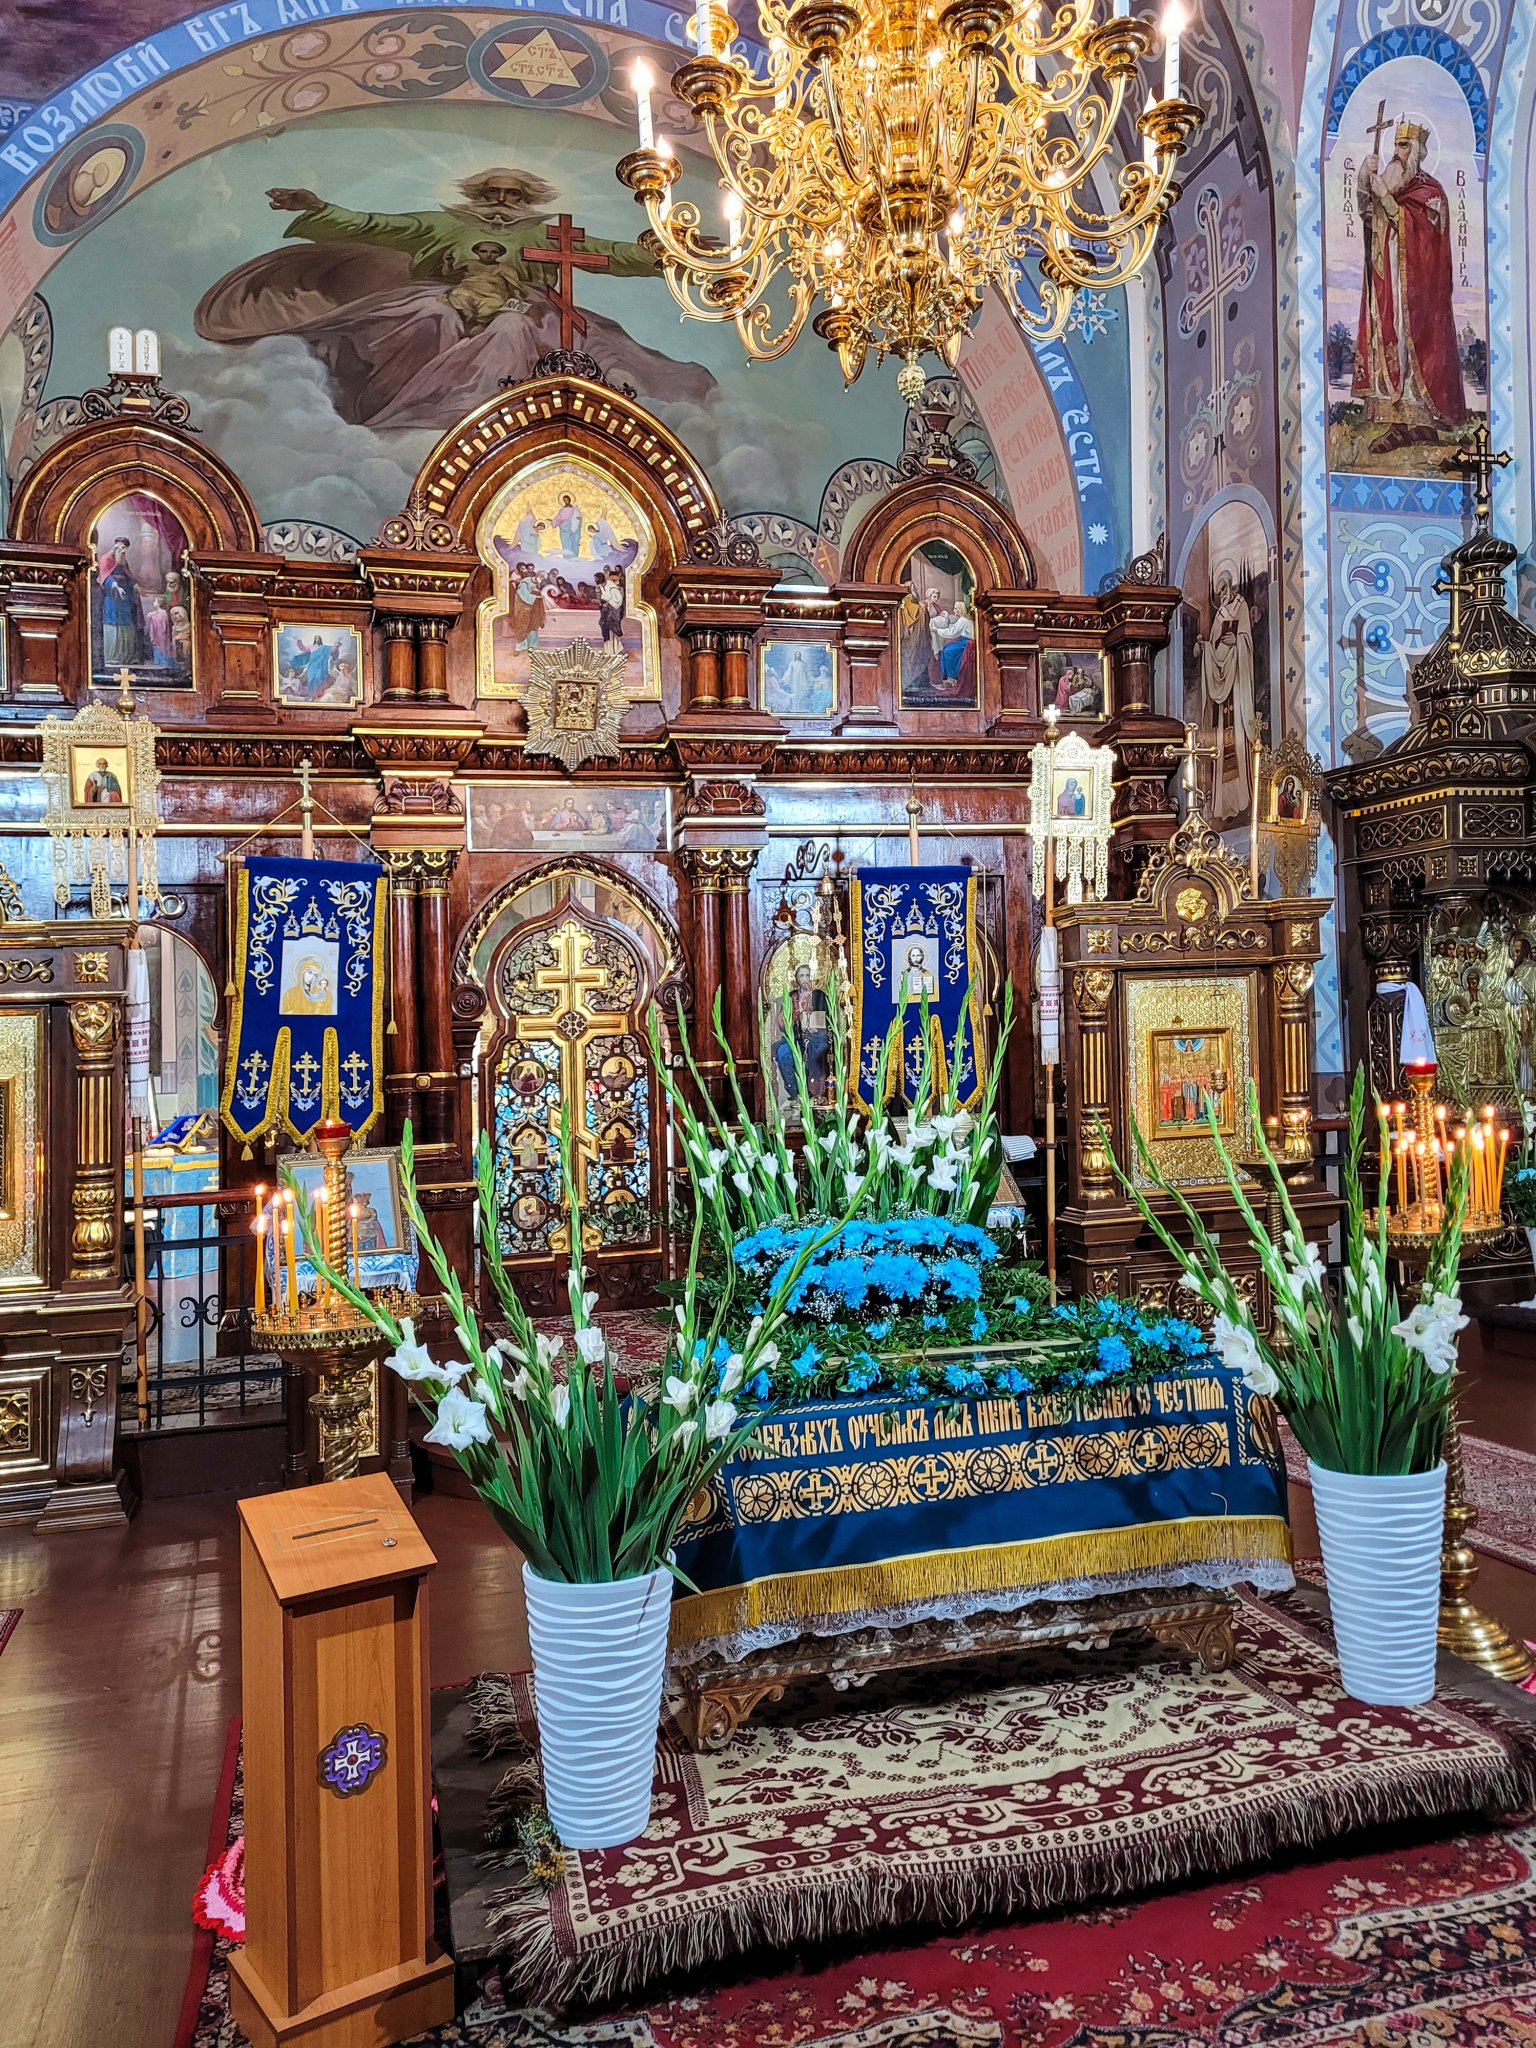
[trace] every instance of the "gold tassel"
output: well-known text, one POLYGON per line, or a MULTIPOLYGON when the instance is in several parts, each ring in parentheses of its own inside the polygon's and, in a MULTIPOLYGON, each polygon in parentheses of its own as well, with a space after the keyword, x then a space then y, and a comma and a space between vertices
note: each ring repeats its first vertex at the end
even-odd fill
POLYGON ((1113 1576, 1176 1563, 1260 1558, 1289 1563, 1292 1556, 1289 1525, 1279 1516, 1197 1516, 1104 1530, 1073 1532, 984 1547, 932 1552, 874 1562, 792 1572, 678 1599, 672 1608, 671 1641, 676 1644, 827 1614, 846 1614, 955 1594, 1002 1590, 1091 1575, 1113 1576))
POLYGON ((225 984, 224 995, 227 1000, 233 1000, 237 992, 234 981, 231 979, 225 984))
POLYGON ((251 1147, 248 1143, 242 1147, 241 1157, 242 1163, 251 1161, 254 1155, 251 1147))
POLYGON ((393 1037, 397 1035, 397 1026, 392 1015, 386 1027, 386 1036, 393 1037))

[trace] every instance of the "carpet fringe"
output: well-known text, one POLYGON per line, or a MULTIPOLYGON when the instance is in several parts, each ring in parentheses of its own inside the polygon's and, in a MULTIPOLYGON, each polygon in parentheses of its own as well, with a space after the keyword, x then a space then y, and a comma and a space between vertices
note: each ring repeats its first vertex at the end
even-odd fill
POLYGON ((1175 1830, 1124 1842, 1027 1845, 1027 1862, 1009 1857, 1004 1844, 990 1863, 943 1859, 934 1871, 860 1870, 828 1876, 765 1877, 745 1899, 673 1912, 665 1924, 616 1927, 611 1938, 575 1957, 562 1954, 555 1940, 549 1895, 521 1882, 491 1900, 490 1927, 509 1938, 503 1969, 510 1989, 556 2005, 596 2004, 762 1946, 780 1948, 852 1934, 872 1936, 913 1921, 948 1929, 974 1921, 1078 1905, 1091 1898, 1206 1878, 1363 1829, 1421 1816, 1507 1812, 1529 1805, 1536 1790, 1536 1746, 1521 1742, 1518 1756, 1439 1757, 1435 1766, 1404 1757, 1389 1777, 1327 1787, 1306 1782, 1266 1795, 1262 1811, 1209 1818, 1181 1809, 1175 1830))

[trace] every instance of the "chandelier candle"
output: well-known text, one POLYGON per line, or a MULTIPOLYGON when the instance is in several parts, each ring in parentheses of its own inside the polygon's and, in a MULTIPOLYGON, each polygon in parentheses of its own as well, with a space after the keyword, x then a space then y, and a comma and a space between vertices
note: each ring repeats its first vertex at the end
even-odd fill
POLYGON ((655 144, 651 95, 654 78, 649 66, 643 59, 638 59, 632 68, 631 79, 636 98, 639 146, 641 150, 652 150, 655 144))

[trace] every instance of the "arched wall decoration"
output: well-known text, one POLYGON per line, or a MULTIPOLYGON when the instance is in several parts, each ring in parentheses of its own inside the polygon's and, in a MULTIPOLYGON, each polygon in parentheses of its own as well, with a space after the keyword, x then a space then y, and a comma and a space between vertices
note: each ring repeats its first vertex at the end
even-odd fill
POLYGON ((1008 511, 987 494, 960 482, 923 480, 896 489, 866 514, 848 545, 841 573, 846 581, 857 583, 896 585, 913 550, 930 540, 943 540, 963 554, 973 569, 979 594, 994 588, 1036 588, 1035 564, 1027 541, 1008 511))
POLYGON ((11 507, 11 532, 18 541, 84 548, 91 524, 102 509, 126 490, 140 488, 168 503, 185 528, 191 550, 263 552, 262 532, 255 508, 235 472, 199 440, 167 427, 139 424, 120 417, 88 423, 65 434, 42 455, 18 487, 11 507))
POLYGON ((514 472, 549 454, 562 453, 584 457, 597 470, 619 478, 649 516, 658 535, 658 559, 685 560, 693 540, 721 523, 722 507, 710 479, 680 440, 643 406, 605 386, 575 378, 549 377, 532 380, 479 408, 441 438, 423 463, 404 513, 385 523, 379 538, 387 546, 424 549, 471 548, 486 506, 514 472))

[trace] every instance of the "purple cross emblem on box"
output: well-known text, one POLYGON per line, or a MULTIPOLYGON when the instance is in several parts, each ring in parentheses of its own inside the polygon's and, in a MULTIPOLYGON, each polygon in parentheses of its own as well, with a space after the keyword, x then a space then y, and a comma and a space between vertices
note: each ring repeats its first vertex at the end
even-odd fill
POLYGON ((359 1722, 342 1728, 319 1754, 319 1780, 340 1797, 352 1796, 363 1791, 385 1765, 387 1747, 386 1736, 359 1722))

